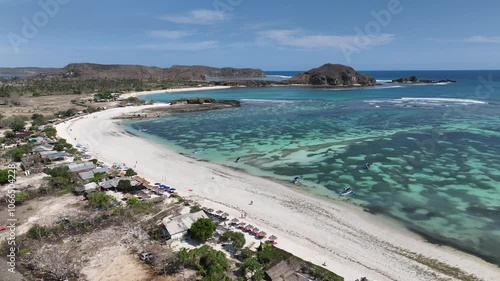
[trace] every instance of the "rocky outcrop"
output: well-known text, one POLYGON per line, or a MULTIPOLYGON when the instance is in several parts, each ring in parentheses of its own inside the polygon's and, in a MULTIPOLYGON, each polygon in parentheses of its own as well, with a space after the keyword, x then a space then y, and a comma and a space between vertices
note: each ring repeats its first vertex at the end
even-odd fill
POLYGON ((173 105, 192 105, 213 104, 220 104, 227 105, 235 107, 239 107, 240 105, 240 101, 236 100, 217 100, 212 98, 206 97, 195 97, 193 98, 184 98, 173 100, 170 103, 173 105))
POLYGON ((284 84, 301 84, 326 87, 344 87, 367 86, 371 86, 376 85, 376 79, 370 76, 362 74, 356 71, 351 67, 339 64, 326 64, 320 67, 312 69, 294 76, 290 79, 283 81, 284 84))
POLYGON ((390 82, 388 83, 397 83, 414 84, 423 83, 427 84, 438 83, 453 83, 457 81, 448 79, 438 80, 421 80, 419 79, 415 76, 408 76, 410 77, 405 77, 393 80, 390 82))
POLYGON ((225 81, 219 81, 213 82, 214 85, 219 86, 243 87, 250 87, 254 88, 259 87, 264 87, 281 84, 282 83, 265 80, 227 80, 225 81))

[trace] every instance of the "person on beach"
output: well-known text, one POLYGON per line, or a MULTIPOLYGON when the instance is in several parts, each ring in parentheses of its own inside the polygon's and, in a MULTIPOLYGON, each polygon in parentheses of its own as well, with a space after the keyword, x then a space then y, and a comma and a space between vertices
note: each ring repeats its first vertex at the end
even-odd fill
POLYGON ((249 205, 253 205, 253 200, 251 200, 249 205))

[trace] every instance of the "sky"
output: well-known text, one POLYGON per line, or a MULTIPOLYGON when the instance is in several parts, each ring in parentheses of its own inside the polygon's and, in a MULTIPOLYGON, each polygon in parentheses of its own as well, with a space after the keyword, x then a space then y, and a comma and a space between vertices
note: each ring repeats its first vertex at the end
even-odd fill
POLYGON ((34 66, 62 67, 70 63, 83 62, 110 64, 136 64, 166 67, 176 64, 262 68, 266 70, 305 70, 327 63, 339 63, 365 70, 500 69, 500 1, 492 0, 475 1, 463 0, 320 0, 303 1, 281 0, 143 0, 139 1, 123 0, 0 0, 0 67, 34 66))

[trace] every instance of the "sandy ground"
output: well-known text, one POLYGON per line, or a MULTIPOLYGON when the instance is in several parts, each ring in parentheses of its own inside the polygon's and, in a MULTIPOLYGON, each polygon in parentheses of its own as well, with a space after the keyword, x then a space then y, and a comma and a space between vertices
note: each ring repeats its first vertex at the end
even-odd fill
POLYGON ((123 130, 112 117, 136 110, 143 110, 149 106, 115 108, 65 122, 57 126, 58 134, 73 144, 80 143, 89 147, 89 151, 102 160, 108 163, 124 163, 131 167, 137 163, 136 170, 150 182, 161 182, 177 188, 181 195, 195 199, 204 206, 225 211, 238 219, 243 211, 248 214, 244 221, 278 237, 278 246, 304 259, 319 265, 325 263, 328 269, 345 277, 346 281, 365 276, 372 280, 403 280, 408 281, 457 280, 444 275, 433 267, 427 265, 431 258, 440 261, 486 280, 500 280, 500 271, 497 266, 487 263, 478 258, 447 247, 440 247, 426 242, 416 235, 384 219, 367 213, 354 206, 336 201, 314 197, 278 183, 210 163, 197 161, 181 155, 158 144, 132 135, 123 130), (250 206, 249 201, 253 200, 254 204, 250 206))
POLYGON ((120 97, 122 98, 137 97, 145 95, 155 94, 162 93, 187 92, 185 91, 195 91, 212 90, 223 89, 232 88, 229 86, 208 86, 206 87, 200 87, 180 88, 176 89, 156 90, 150 91, 134 92, 122 94, 120 97))

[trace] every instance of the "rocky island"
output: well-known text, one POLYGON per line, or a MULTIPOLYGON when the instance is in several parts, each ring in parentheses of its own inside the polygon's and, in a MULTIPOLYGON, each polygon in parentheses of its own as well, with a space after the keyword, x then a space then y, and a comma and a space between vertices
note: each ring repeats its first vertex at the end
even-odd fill
POLYGON ((387 83, 395 83, 414 84, 420 84, 418 83, 425 84, 446 83, 454 83, 457 81, 448 79, 438 80, 421 80, 419 79, 415 76, 408 76, 410 77, 405 77, 397 79, 395 79, 387 83))
POLYGON ((295 84, 325 87, 349 87, 372 86, 376 85, 376 79, 368 75, 362 74, 356 71, 351 67, 340 64, 324 64, 323 66, 306 71, 298 74, 289 79, 282 82, 284 84, 295 84))

